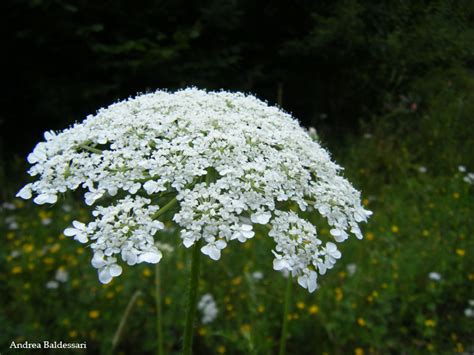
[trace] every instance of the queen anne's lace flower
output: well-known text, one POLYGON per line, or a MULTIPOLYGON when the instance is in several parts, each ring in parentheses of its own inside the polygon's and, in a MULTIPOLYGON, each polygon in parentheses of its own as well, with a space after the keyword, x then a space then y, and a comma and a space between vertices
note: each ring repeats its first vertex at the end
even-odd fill
POLYGON ((256 99, 239 93, 207 92, 195 89, 188 89, 174 93, 159 91, 116 103, 59 133, 45 132, 45 141, 38 144, 28 158, 32 166, 28 172, 38 180, 25 186, 17 195, 27 200, 35 195, 34 202, 38 204, 55 203, 61 193, 80 188, 84 193, 85 204, 95 206, 92 221, 87 224, 77 221, 64 232, 82 243, 89 243, 94 253, 92 264, 98 269, 100 281, 106 283, 123 272, 118 257, 130 265, 143 262, 158 263, 163 256, 156 241, 165 225, 157 219, 167 212, 179 227, 184 246, 188 247, 203 240, 202 252, 215 260, 220 258, 222 250, 233 240, 244 242, 255 236, 254 225, 263 225, 269 228, 269 235, 275 242, 273 269, 290 271, 300 284, 311 292, 317 288, 317 275, 326 273, 342 255, 334 243, 320 240, 315 226, 303 218, 302 212, 309 207, 327 219, 331 235, 337 243, 344 241, 351 232, 362 239, 359 223, 366 220, 371 213, 360 205, 360 195, 345 178, 339 175, 340 167, 331 161, 329 154, 289 115, 256 99))

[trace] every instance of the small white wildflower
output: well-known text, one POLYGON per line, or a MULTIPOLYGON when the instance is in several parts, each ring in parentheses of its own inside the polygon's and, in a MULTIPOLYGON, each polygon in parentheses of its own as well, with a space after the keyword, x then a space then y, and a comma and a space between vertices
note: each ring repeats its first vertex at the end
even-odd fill
POLYGON ((461 165, 459 166, 458 167, 458 171, 462 173, 466 172, 466 167, 462 165, 461 165))
POLYGON ((474 318, 474 309, 468 308, 467 307, 464 311, 465 316, 470 318, 474 318))
POLYGON ((262 224, 264 225, 268 223, 271 217, 271 213, 267 212, 258 212, 251 215, 251 220, 253 223, 262 224))
POLYGON ((253 238, 255 234, 255 233, 252 229, 254 228, 250 225, 246 224, 242 224, 239 228, 233 235, 230 239, 236 239, 243 243, 244 242, 248 239, 253 238))
POLYGON ((442 278, 441 274, 440 274, 437 272, 430 272, 428 275, 429 279, 435 281, 440 281, 442 278))
POLYGON ((2 204, 2 208, 8 210, 10 210, 11 211, 16 209, 16 207, 13 203, 5 202, 2 204))
POLYGON ((15 258, 21 255, 22 254, 21 251, 17 250, 13 250, 10 254, 11 259, 12 258, 15 258))
POLYGON ((58 268, 55 274, 55 280, 63 283, 68 281, 69 277, 69 273, 65 270, 61 268, 58 268))
POLYGON ((260 271, 256 271, 251 274, 252 278, 256 281, 258 281, 262 280, 264 276, 262 272, 260 271))
POLYGON ((467 175, 463 177, 463 181, 464 181, 469 184, 474 184, 474 173, 468 173, 467 175))
POLYGON ((46 226, 51 224, 52 223, 52 219, 50 218, 45 218, 41 219, 41 224, 46 226))
POLYGON ((73 227, 68 228, 64 230, 64 235, 67 236, 74 237, 74 239, 82 243, 86 243, 88 240, 87 228, 85 224, 78 221, 72 221, 73 227))
POLYGON ((46 283, 46 288, 51 289, 57 289, 59 287, 59 283, 57 281, 51 280, 46 283))
POLYGON ((427 172, 427 168, 424 166, 420 166, 419 165, 418 170, 420 173, 425 173, 427 172))
POLYGON ((353 276, 357 270, 357 265, 353 263, 351 263, 347 265, 346 268, 349 276, 353 276))
POLYGON ((9 230, 17 230, 19 227, 18 223, 15 216, 13 215, 12 215, 5 218, 5 223, 6 223, 9 230))
POLYGON ((221 250, 225 248, 227 244, 224 240, 220 239, 216 241, 214 237, 211 237, 210 240, 207 245, 203 246, 201 249, 202 253, 209 256, 211 259, 215 260, 219 260, 221 256, 221 250))
POLYGON ((202 296, 198 303, 197 308, 201 311, 202 315, 201 322, 203 324, 208 324, 214 321, 216 318, 218 314, 218 309, 215 301, 211 294, 207 293, 202 296))

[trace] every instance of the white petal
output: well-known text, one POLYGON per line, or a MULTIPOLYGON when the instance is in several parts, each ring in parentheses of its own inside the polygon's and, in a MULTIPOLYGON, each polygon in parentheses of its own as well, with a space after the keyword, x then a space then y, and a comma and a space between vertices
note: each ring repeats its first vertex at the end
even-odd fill
POLYGON ((44 134, 44 138, 48 141, 55 137, 57 135, 53 132, 55 131, 45 131, 44 134))
POLYGON ((112 279, 113 278, 110 274, 108 270, 108 268, 105 268, 99 271, 99 281, 104 284, 105 284, 109 283, 112 279))
POLYGON ((72 222, 73 225, 76 229, 84 231, 86 230, 86 227, 84 223, 80 222, 75 220, 75 221, 72 222))
POLYGON ((308 289, 309 292, 311 293, 315 291, 317 287, 317 282, 316 278, 311 277, 308 281, 307 283, 308 289))
POLYGON ((99 268, 103 267, 107 264, 104 259, 102 253, 95 253, 93 257, 91 262, 92 266, 99 269, 99 268))
POLYGON ((307 288, 308 284, 307 276, 305 275, 300 275, 297 279, 298 284, 304 288, 307 288))
POLYGON ((136 183, 134 184, 130 187, 128 191, 132 194, 136 194, 140 188, 141 186, 141 184, 140 183, 136 183))
POLYGON ((337 246, 333 243, 332 242, 328 242, 326 245, 326 250, 330 253, 331 253, 337 250, 337 246))
POLYGON ((224 249, 227 245, 227 244, 224 240, 220 239, 221 240, 218 240, 215 244, 218 249, 224 249))
POLYGON ((41 205, 45 203, 46 203, 47 199, 48 199, 48 195, 44 194, 41 194, 37 196, 33 201, 35 203, 41 205))
POLYGON ((29 199, 33 196, 32 195, 31 189, 29 184, 28 184, 19 191, 16 195, 16 197, 19 197, 23 199, 29 199))
POLYGON ((151 181, 148 181, 143 184, 143 188, 145 189, 148 194, 151 194, 155 192, 157 187, 157 183, 155 181, 149 180, 151 181))
POLYGON ((342 242, 344 241, 348 238, 348 234, 345 232, 343 230, 339 236, 334 236, 334 238, 336 241, 337 242, 342 242))
POLYGON ((64 235, 70 237, 75 235, 79 232, 74 228, 69 227, 71 228, 66 228, 64 231, 64 235))
POLYGON ((254 237, 255 233, 254 231, 242 231, 241 234, 244 238, 249 239, 253 237, 254 237))
POLYGON ((291 270, 289 269, 291 269, 287 261, 283 259, 281 259, 275 258, 273 262, 273 266, 274 270, 279 271, 285 269, 291 270))
POLYGON ((123 250, 125 251, 122 251, 122 259, 129 265, 134 265, 137 263, 138 259, 138 258, 137 254, 132 251, 127 250, 123 250))
POLYGON ((206 245, 202 247, 201 248, 201 252, 206 255, 209 255, 210 251, 210 245, 208 245, 210 244, 206 245))
POLYGON ((221 256, 221 250, 214 246, 209 249, 209 254, 208 254, 211 259, 215 260, 219 260, 221 256))
POLYGON ((193 241, 195 240, 190 238, 187 238, 183 239, 183 245, 187 248, 188 248, 193 245, 195 241, 193 241))
POLYGON ((331 229, 330 232, 331 235, 335 237, 337 237, 341 235, 342 233, 343 232, 339 229, 331 229))
POLYGON ((243 231, 248 232, 248 231, 252 231, 253 228, 252 225, 246 224, 242 224, 240 228, 242 232, 243 231))
POLYGON ((121 266, 117 264, 114 264, 109 266, 109 270, 108 270, 111 276, 114 277, 118 276, 122 274, 122 268, 121 266))
POLYGON ((152 251, 154 252, 146 252, 138 256, 138 262, 145 262, 155 264, 159 262, 161 260, 162 256, 161 252, 157 251, 152 251))
POLYGON ((327 266, 323 263, 318 263, 318 269, 320 274, 323 275, 325 274, 327 270, 327 266))
POLYGON ((251 220, 253 223, 262 224, 267 224, 269 221, 271 217, 271 213, 269 212, 258 212, 251 215, 251 220))
POLYGON ((88 237, 86 233, 80 233, 76 234, 76 235, 74 239, 80 242, 81 243, 86 243, 88 241, 88 237))

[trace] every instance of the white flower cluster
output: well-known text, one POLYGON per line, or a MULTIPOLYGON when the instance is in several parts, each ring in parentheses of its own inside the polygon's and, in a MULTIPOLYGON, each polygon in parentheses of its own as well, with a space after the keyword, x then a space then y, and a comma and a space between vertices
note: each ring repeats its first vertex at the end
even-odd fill
POLYGON ((317 274, 324 274, 341 255, 333 242, 322 244, 313 225, 301 217, 301 212, 288 212, 296 207, 302 212, 312 207, 326 218, 331 228, 330 233, 336 242, 344 242, 350 232, 362 239, 359 223, 366 220, 371 213, 361 206, 359 193, 338 172, 342 169, 331 160, 329 154, 289 115, 253 97, 239 93, 211 92, 191 88, 173 93, 161 91, 142 95, 112 105, 59 133, 45 132, 45 141, 38 144, 27 159, 32 165, 28 173, 38 179, 20 190, 18 196, 27 199, 35 195, 34 202, 38 204, 55 203, 60 193, 81 188, 87 205, 96 205, 93 215, 95 219, 87 225, 77 221, 64 232, 82 243, 90 242, 94 253, 92 264, 99 269, 100 281, 106 283, 123 272, 117 261, 117 254, 130 265, 141 262, 159 263, 161 253, 154 240, 156 234, 164 225, 157 219, 168 213, 181 230, 181 238, 186 248, 203 241, 202 252, 217 261, 222 251, 233 239, 242 242, 254 237, 254 224, 266 225, 276 243, 274 269, 291 271, 302 286, 312 292, 316 287, 317 274))
POLYGON ((464 313, 466 317, 470 318, 474 318, 474 300, 469 300, 468 303, 469 307, 464 310, 464 313))
POLYGON ((463 174, 464 174, 463 181, 471 185, 474 185, 474 173, 470 172, 467 172, 467 170, 465 166, 459 166, 458 169, 459 172, 463 174))
POLYGON ((208 324, 214 321, 216 318, 218 314, 218 309, 215 301, 212 295, 208 293, 203 295, 198 303, 197 307, 198 309, 202 314, 201 323, 204 324, 208 324))

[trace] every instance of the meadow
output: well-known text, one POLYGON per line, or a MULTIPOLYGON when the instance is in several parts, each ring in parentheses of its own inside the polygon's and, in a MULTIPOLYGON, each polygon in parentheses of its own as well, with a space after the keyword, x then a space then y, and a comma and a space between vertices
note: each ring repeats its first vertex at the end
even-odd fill
MULTIPOLYGON (((413 129, 406 123, 419 113, 410 108, 395 108, 385 126, 368 126, 365 133, 347 140, 344 145, 331 147, 335 159, 345 167, 345 173, 363 193, 363 204, 375 213, 364 228, 364 240, 352 239, 341 246, 343 257, 333 270, 319 279, 319 289, 312 294, 294 284, 288 317, 288 354, 436 354, 469 353, 474 351, 474 271, 472 234, 474 230, 474 177, 469 167, 473 157, 466 154, 473 145, 473 140, 446 139, 451 134, 462 135, 470 108, 453 117, 452 110, 459 110, 459 100, 453 100, 453 105, 439 104, 439 97, 433 97, 431 103, 417 122, 418 134, 406 134, 394 128, 413 129)), ((182 246, 175 226, 170 222, 159 240, 168 245, 159 266, 143 264, 128 268, 122 276, 105 285, 98 282, 96 272, 90 265, 91 251, 64 235, 63 230, 74 220, 87 220, 89 213, 73 194, 64 196, 65 201, 52 207, 40 207, 13 197, 3 202, 0 214, 1 245, 0 308, 0 353, 15 353, 9 347, 11 342, 54 340, 87 344, 87 353, 155 354, 157 345, 157 284, 159 284, 165 354, 180 353, 191 252, 182 246)), ((203 259, 198 295, 203 301, 197 311, 198 324, 194 330, 194 353, 199 354, 275 354, 279 345, 286 280, 283 274, 272 269, 272 241, 263 227, 251 241, 225 249, 219 262, 203 259)), ((308 218, 318 224, 322 236, 330 231, 308 211, 308 218)), ((445 97, 459 94, 450 90, 440 92, 445 97)))

